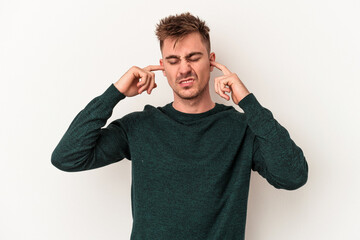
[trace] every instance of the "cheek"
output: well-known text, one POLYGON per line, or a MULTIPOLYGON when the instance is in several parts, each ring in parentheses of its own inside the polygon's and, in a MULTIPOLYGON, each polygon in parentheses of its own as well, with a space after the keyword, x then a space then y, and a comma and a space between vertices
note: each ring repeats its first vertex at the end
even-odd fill
POLYGON ((173 73, 173 68, 169 65, 164 65, 164 67, 165 73, 167 77, 170 76, 171 76, 172 71, 173 73))
POLYGON ((168 80, 169 81, 173 81, 171 80, 176 79, 177 70, 173 67, 172 66, 168 66, 166 67, 165 68, 165 75, 168 80))
POLYGON ((204 62, 194 65, 194 69, 196 73, 197 73, 199 77, 201 76, 205 77, 209 76, 210 72, 210 63, 204 62))

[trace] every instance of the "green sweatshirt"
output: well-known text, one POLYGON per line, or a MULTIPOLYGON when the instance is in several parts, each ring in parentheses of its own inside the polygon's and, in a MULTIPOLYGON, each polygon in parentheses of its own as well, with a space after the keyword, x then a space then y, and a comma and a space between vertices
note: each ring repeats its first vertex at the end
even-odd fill
POLYGON ((270 111, 262 107, 252 93, 238 103, 245 113, 240 113, 232 107, 217 103, 214 108, 204 113, 190 114, 180 112, 173 108, 171 103, 161 107, 145 106, 143 111, 131 113, 110 123, 107 127, 103 128, 117 103, 126 97, 112 84, 103 94, 93 99, 74 119, 52 154, 52 164, 62 170, 72 172, 96 168, 120 161, 125 158, 132 161, 132 179, 131 194, 133 223, 131 240, 238 240, 244 239, 250 176, 251 170, 258 171, 273 187, 291 190, 301 187, 307 182, 308 167, 302 151, 291 139, 287 131, 273 117, 270 111))

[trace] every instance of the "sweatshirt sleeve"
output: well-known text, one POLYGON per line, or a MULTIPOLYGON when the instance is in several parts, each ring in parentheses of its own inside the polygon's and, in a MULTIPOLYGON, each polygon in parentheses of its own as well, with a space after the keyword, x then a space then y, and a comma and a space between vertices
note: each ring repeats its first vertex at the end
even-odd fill
POLYGON ((90 101, 83 110, 80 111, 73 120, 65 133, 53 152, 51 157, 51 161, 54 166, 61 170, 70 172, 88 170, 104 166, 121 160, 124 158, 130 159, 130 154, 127 137, 124 127, 120 121, 114 121, 105 128, 102 128, 111 116, 114 108, 119 101, 126 98, 112 83, 104 93, 90 101))
POLYGON ((271 112, 267 109, 261 106, 253 94, 251 93, 241 100, 238 105, 244 110, 248 125, 251 130, 255 135, 254 142, 254 147, 252 169, 259 172, 270 184, 277 188, 292 190, 296 189, 302 186, 307 182, 308 174, 308 166, 302 150, 298 147, 290 137, 288 131, 275 120, 271 112))

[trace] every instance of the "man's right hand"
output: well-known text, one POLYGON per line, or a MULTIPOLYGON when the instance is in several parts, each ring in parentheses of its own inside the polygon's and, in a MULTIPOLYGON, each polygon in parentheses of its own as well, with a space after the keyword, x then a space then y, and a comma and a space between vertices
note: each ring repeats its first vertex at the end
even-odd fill
POLYGON ((157 87, 155 81, 155 75, 152 71, 164 70, 164 67, 159 65, 151 65, 144 68, 141 68, 134 66, 129 69, 114 85, 118 90, 126 96, 129 97, 136 96, 146 90, 149 95, 153 89, 157 87))

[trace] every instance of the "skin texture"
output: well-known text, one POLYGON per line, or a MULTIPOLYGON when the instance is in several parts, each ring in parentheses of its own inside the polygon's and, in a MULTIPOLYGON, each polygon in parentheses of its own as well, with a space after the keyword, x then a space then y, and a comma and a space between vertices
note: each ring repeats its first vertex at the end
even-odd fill
POLYGON ((174 93, 174 98, 173 107, 179 111, 193 113, 203 112, 209 110, 215 106, 214 102, 211 99, 209 89, 210 72, 214 69, 210 65, 210 60, 215 60, 215 53, 209 53, 199 33, 191 33, 180 40, 175 44, 176 39, 169 38, 164 40, 162 51, 163 58, 160 61, 160 65, 165 67, 163 73, 167 78, 168 82, 174 93), (182 81, 187 79, 193 81, 188 84, 182 84, 182 81))
POLYGON ((233 101, 236 105, 245 97, 250 93, 243 83, 237 75, 237 74, 233 73, 225 66, 219 63, 212 61, 211 60, 210 64, 215 67, 222 71, 225 75, 218 77, 214 79, 215 83, 214 84, 215 92, 228 101, 230 100, 230 97, 226 94, 224 93, 231 93, 231 97, 233 101))
POLYGON ((199 33, 195 32, 187 35, 175 43, 176 39, 170 38, 165 39, 162 50, 162 59, 160 59, 160 65, 150 65, 144 68, 133 66, 114 84, 117 89, 127 97, 135 96, 145 91, 150 95, 153 89, 157 87, 154 71, 161 70, 166 77, 169 85, 173 89, 174 99, 173 106, 176 110, 187 113, 199 113, 207 111, 214 107, 215 103, 211 100, 209 86, 210 73, 212 72, 214 67, 222 71, 224 75, 214 79, 215 92, 228 101, 230 100, 230 96, 234 103, 237 104, 250 93, 236 74, 231 72, 227 67, 219 63, 215 62, 215 53, 209 53, 199 33))

